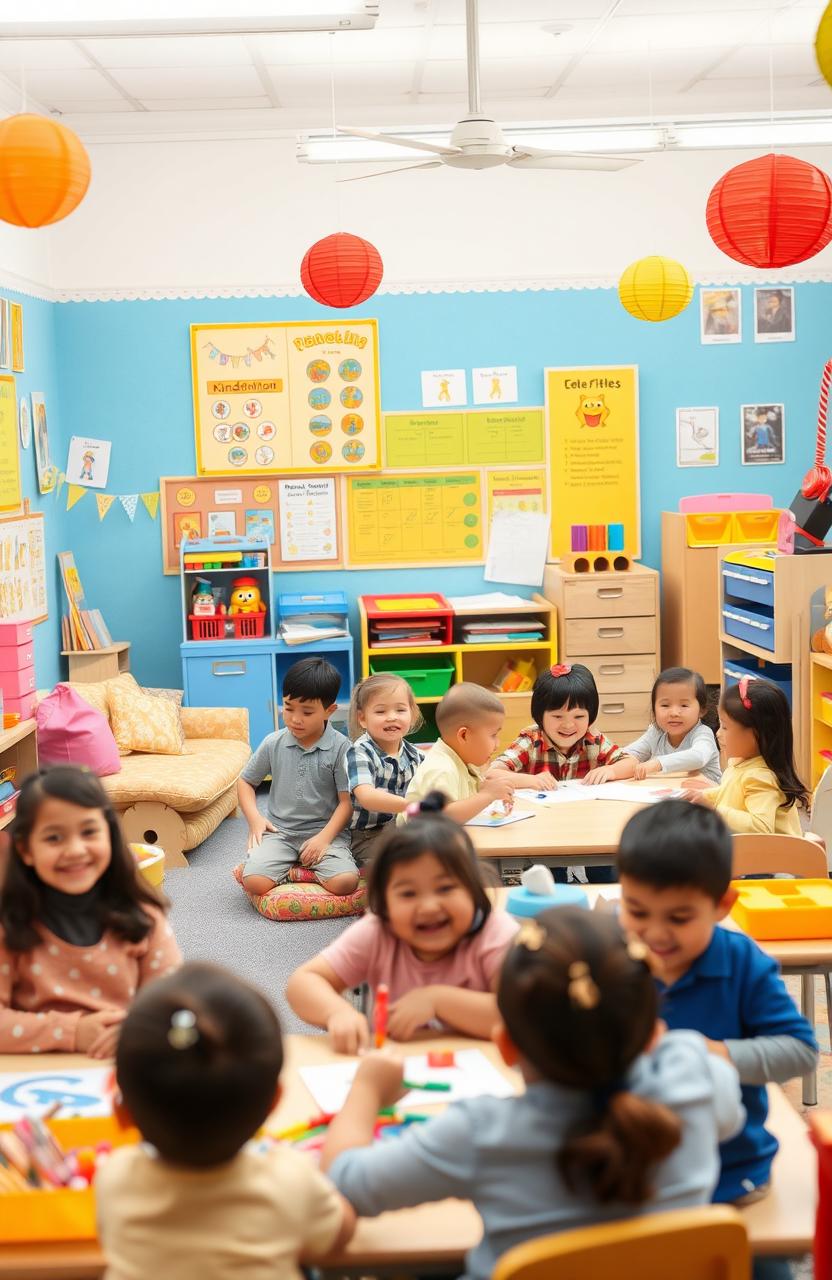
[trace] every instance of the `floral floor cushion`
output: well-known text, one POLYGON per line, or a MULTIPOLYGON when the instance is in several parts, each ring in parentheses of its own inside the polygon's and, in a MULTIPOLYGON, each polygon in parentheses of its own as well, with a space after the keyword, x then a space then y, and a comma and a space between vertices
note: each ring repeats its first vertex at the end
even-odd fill
MULTIPOLYGON (((310 878, 281 884, 264 895, 245 894, 257 911, 268 919, 287 921, 325 919, 363 915, 367 908, 366 884, 362 874, 354 893, 347 895, 332 895, 315 881, 310 872, 310 878)), ((233 869, 233 876, 242 887, 243 863, 233 869)), ((293 869, 296 874, 306 869, 293 869)))

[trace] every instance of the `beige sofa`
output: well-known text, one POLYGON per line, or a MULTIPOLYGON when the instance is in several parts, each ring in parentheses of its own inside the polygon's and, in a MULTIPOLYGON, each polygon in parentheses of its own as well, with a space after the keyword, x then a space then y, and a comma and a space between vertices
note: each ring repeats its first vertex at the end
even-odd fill
MULTIPOLYGON (((210 708, 180 707, 181 721, 185 739, 183 755, 135 752, 122 756, 122 771, 101 779, 120 817, 129 841, 159 844, 165 851, 165 867, 188 866, 184 854, 205 840, 224 818, 236 811, 236 782, 250 755, 247 709, 243 708, 210 708)), ((107 687, 113 680, 91 683, 71 682, 74 690, 103 714, 107 715, 107 687)), ((113 679, 135 683, 132 676, 125 673, 113 679)))

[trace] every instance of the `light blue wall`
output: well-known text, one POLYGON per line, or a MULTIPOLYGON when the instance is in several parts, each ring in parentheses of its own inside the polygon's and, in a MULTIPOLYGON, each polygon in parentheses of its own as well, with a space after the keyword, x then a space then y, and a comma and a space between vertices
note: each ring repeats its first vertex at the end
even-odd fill
MULTIPOLYGON (((653 566, 660 562, 660 514, 686 493, 738 489, 771 491, 779 504, 790 500, 813 457, 818 385, 823 362, 832 354, 832 284, 797 286, 795 343, 754 345, 751 287, 743 288, 744 342, 730 346, 701 346, 699 339, 698 297, 684 315, 661 326, 636 322, 623 311, 613 290, 379 296, 350 314, 379 317, 383 408, 389 411, 419 407, 421 369, 517 364, 520 403, 541 404, 543 399, 543 368, 548 365, 637 363, 640 371, 643 560, 653 566), (746 469, 740 463, 740 403, 782 402, 786 405, 786 464, 746 469), (681 471, 675 467, 675 407, 714 404, 721 408, 720 467, 681 471)), ((54 307, 55 345, 61 411, 57 423, 50 407, 50 427, 63 465, 69 435, 84 433, 114 440, 108 492, 155 490, 159 476, 195 473, 188 328, 190 323, 318 319, 329 314, 308 299, 214 299, 64 304, 54 307)), ((180 627, 178 581, 161 575, 160 525, 139 506, 133 526, 115 505, 101 525, 91 495, 69 512, 57 512, 58 529, 75 555, 89 598, 102 609, 114 636, 133 641, 132 668, 144 683, 178 684, 180 627)), ((310 575, 316 591, 339 587, 350 593, 431 587, 452 595, 482 589, 482 569, 431 569, 428 574, 417 571, 318 573, 310 575)), ((300 574, 279 578, 276 589, 301 590, 300 574)))

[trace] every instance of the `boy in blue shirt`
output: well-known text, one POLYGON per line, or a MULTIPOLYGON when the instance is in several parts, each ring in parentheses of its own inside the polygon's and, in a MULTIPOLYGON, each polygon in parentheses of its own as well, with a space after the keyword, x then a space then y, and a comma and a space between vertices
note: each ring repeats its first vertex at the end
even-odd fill
POLYGON ((732 841, 727 828, 717 812, 682 800, 668 800, 640 811, 625 826, 617 857, 622 896, 621 925, 648 946, 648 960, 661 995, 660 1013, 670 1029, 695 1029, 707 1037, 710 1051, 731 1061, 739 1073, 747 1119, 743 1131, 721 1147, 722 1170, 714 1198, 716 1202, 748 1203, 767 1194, 772 1161, 779 1144, 765 1127, 768 1111, 766 1082, 780 1083, 813 1069, 818 1055, 813 1029, 793 1004, 774 961, 744 932, 715 926, 727 916, 737 896, 731 885, 732 841))

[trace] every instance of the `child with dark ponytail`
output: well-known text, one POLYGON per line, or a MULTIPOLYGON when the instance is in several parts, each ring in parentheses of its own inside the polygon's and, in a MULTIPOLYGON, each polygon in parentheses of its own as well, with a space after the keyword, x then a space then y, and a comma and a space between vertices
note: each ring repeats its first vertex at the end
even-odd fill
POLYGON ((707 1204, 719 1175, 718 1142, 739 1130, 744 1118, 736 1072, 725 1060, 709 1054, 704 1038, 692 1032, 666 1032, 657 1020, 657 999, 641 942, 627 942, 613 917, 562 907, 523 923, 506 955, 497 992, 500 1018, 493 1035, 504 1061, 522 1072, 526 1092, 508 1099, 485 1097, 459 1102, 425 1124, 411 1126, 399 1137, 372 1146, 377 1108, 393 1104, 402 1094, 402 1062, 383 1053, 369 1054, 360 1064, 346 1104, 330 1128, 322 1163, 339 1189, 363 1217, 452 1196, 473 1201, 483 1221, 483 1238, 466 1259, 469 1280, 487 1280, 503 1252, 534 1237, 645 1212, 707 1204))

